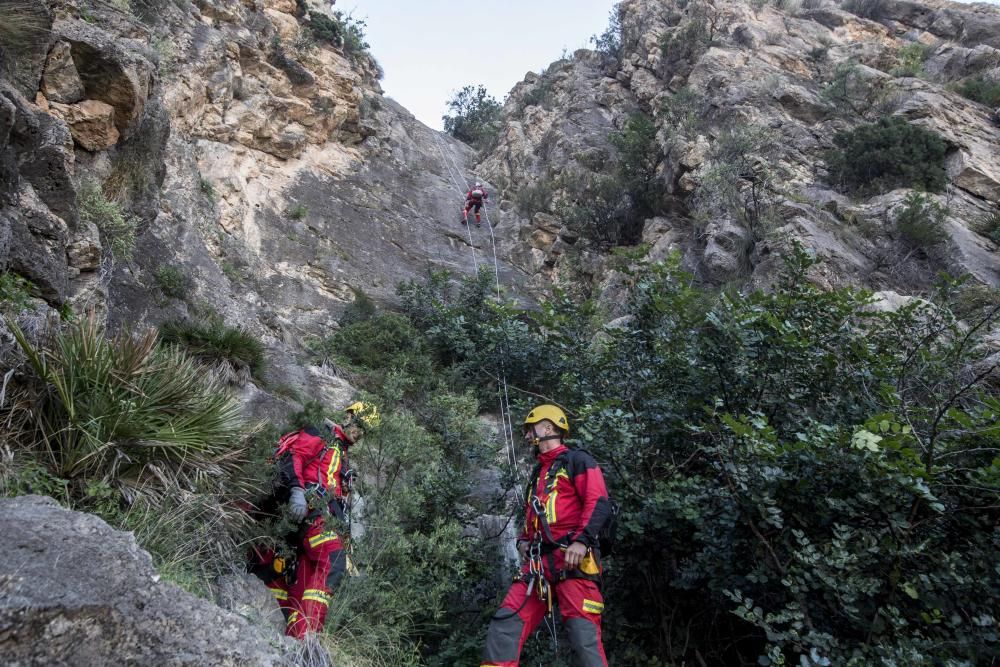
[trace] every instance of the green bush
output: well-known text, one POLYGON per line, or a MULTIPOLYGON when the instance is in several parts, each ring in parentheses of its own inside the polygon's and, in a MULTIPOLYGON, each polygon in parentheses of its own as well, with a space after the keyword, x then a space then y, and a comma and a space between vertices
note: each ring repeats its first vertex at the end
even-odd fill
POLYGON ((708 47, 711 42, 707 25, 699 16, 688 21, 683 27, 664 35, 660 43, 662 56, 667 63, 684 63, 693 64, 708 47))
POLYGON ((208 313, 197 321, 168 321, 160 327, 160 339, 166 344, 181 347, 189 354, 221 371, 229 382, 235 384, 245 384, 253 377, 261 377, 265 363, 263 343, 245 328, 228 326, 218 314, 208 313))
POLYGON ((97 182, 93 180, 85 180, 79 188, 77 201, 81 221, 96 224, 101 233, 105 244, 114 258, 126 260, 131 259, 136 242, 138 219, 124 211, 120 203, 106 196, 97 182))
POLYGON ((924 73, 923 68, 923 64, 933 52, 933 48, 918 42, 914 42, 904 46, 897 50, 896 55, 897 65, 892 69, 891 74, 898 77, 922 77, 924 73))
POLYGON ((186 275, 182 269, 176 266, 166 265, 162 265, 155 271, 154 278, 159 288, 166 296, 177 299, 184 299, 193 287, 193 282, 190 277, 186 275))
POLYGON ((992 108, 1000 107, 1000 83, 990 82, 980 76, 967 79, 959 84, 956 89, 960 94, 969 99, 992 108))
POLYGON ((618 62, 621 57, 623 44, 620 3, 616 3, 613 7, 609 14, 609 21, 608 26, 600 36, 595 35, 591 37, 590 41, 594 44, 595 50, 599 53, 607 60, 611 62, 618 62))
POLYGON ((1000 245, 1000 211, 997 211, 985 216, 974 225, 974 231, 983 236, 989 239, 995 244, 1000 245))
POLYGON ((300 203, 290 208, 287 212, 288 217, 294 220, 301 220, 305 218, 308 214, 308 207, 305 205, 300 203))
POLYGON ((341 48, 348 57, 354 60, 364 57, 370 58, 368 51, 370 47, 365 37, 366 21, 354 19, 352 15, 339 11, 334 11, 332 17, 320 12, 312 12, 308 13, 307 25, 317 40, 327 42, 337 48, 341 48))
POLYGON ((92 317, 57 335, 50 348, 31 344, 18 327, 8 322, 34 373, 21 398, 32 419, 17 442, 23 450, 40 451, 49 474, 68 481, 71 497, 82 498, 89 484, 104 483, 130 500, 143 493, 159 494, 176 487, 194 488, 202 481, 234 473, 240 461, 239 442, 244 433, 240 404, 204 375, 202 368, 183 353, 157 345, 155 331, 138 337, 126 334, 108 340, 92 317))
POLYGON ((662 154, 657 138, 657 128, 649 116, 640 112, 631 117, 621 132, 613 134, 610 138, 612 144, 617 150, 614 175, 595 175, 583 172, 567 175, 561 181, 567 192, 568 206, 563 215, 568 226, 598 246, 608 248, 618 245, 633 245, 641 240, 644 221, 660 209, 664 189, 655 173, 662 154))
MULTIPOLYGON (((520 320, 524 329, 511 339, 508 370, 512 385, 571 407, 576 443, 588 448, 601 461, 612 495, 623 503, 618 549, 605 579, 604 638, 612 664, 933 664, 976 664, 996 652, 996 610, 1000 587, 995 530, 1000 514, 994 503, 1000 478, 994 451, 1000 443, 1000 394, 986 380, 983 312, 970 327, 959 323, 948 308, 917 300, 893 313, 872 311, 870 294, 852 289, 821 291, 808 280, 814 261, 795 248, 778 283, 765 293, 715 295, 701 291, 674 263, 629 268, 628 317, 612 330, 593 326, 592 306, 559 298, 520 320)), ((426 285, 407 285, 401 292, 410 317, 448 367, 489 366, 480 347, 493 321, 471 282, 456 293, 439 276, 426 285)), ((465 629, 487 623, 471 614, 442 646, 453 663, 474 661, 475 640, 465 629)), ((947 303, 947 284, 933 301, 947 303)), ((471 384, 478 376, 464 372, 459 376, 471 384)))
POLYGON ((0 274, 0 311, 7 315, 15 316, 27 308, 31 307, 31 291, 34 286, 30 281, 14 273, 6 272, 0 274))
POLYGON ((827 152, 826 159, 832 182, 847 191, 865 194, 883 192, 896 188, 909 187, 935 192, 942 190, 946 183, 944 164, 946 149, 945 141, 936 133, 911 124, 900 117, 882 118, 875 123, 863 125, 853 130, 838 132, 834 139, 835 148, 827 152))
POLYGON ((913 249, 927 253, 946 241, 948 237, 944 224, 948 213, 948 209, 932 199, 921 193, 911 192, 906 197, 900 210, 896 215, 895 224, 904 242, 913 249))
POLYGON ((488 93, 484 85, 474 86, 469 85, 454 94, 447 104, 450 113, 442 117, 445 131, 454 137, 480 150, 484 150, 492 146, 498 135, 502 112, 502 105, 488 93))
POLYGON ((515 195, 515 204, 521 213, 530 218, 536 213, 550 211, 553 204, 553 198, 562 180, 551 174, 542 176, 518 189, 515 195))

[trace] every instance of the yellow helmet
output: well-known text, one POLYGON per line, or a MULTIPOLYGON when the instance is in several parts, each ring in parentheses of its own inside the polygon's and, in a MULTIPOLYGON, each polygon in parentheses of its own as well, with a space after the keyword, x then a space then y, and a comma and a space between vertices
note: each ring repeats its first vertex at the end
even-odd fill
POLYGON ((380 417, 377 409, 375 405, 361 401, 357 401, 346 408, 345 412, 357 420, 364 429, 376 428, 380 423, 380 417))
POLYGON ((569 435, 569 425, 568 420, 564 412, 559 407, 550 404, 538 405, 530 411, 523 422, 525 426, 538 423, 544 420, 548 420, 564 431, 566 435, 569 435))

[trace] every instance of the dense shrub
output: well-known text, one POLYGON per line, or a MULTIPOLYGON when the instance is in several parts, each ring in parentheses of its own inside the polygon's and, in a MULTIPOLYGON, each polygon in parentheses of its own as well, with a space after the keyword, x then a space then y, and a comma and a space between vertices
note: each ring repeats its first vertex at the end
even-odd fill
POLYGON ((319 12, 309 12, 306 23, 315 38, 319 41, 325 42, 342 49, 347 56, 353 60, 368 56, 369 45, 365 37, 366 21, 354 19, 352 15, 339 11, 334 11, 332 16, 319 12))
POLYGON ((0 4, 0 67, 7 69, 10 63, 16 56, 27 52, 45 41, 51 28, 51 20, 44 6, 29 0, 7 0, 0 4))
POLYGON ((607 248, 618 245, 633 245, 641 240, 644 222, 660 208, 663 195, 663 186, 656 174, 656 168, 662 157, 655 124, 648 115, 638 112, 631 117, 622 131, 611 136, 611 143, 617 150, 617 161, 611 162, 615 170, 610 174, 591 174, 583 171, 564 175, 561 182, 567 193, 568 204, 564 214, 568 226, 576 231, 599 247, 607 248))
POLYGON ((895 53, 897 64, 892 70, 891 75, 899 77, 920 77, 924 75, 923 66, 924 63, 933 51, 933 48, 918 42, 913 42, 902 47, 895 53))
POLYGON ((136 242, 138 219, 125 211, 120 202, 106 196, 97 182, 92 180, 85 180, 79 188, 77 201, 81 221, 95 224, 100 231, 106 247, 114 258, 127 260, 131 258, 136 242))
POLYGON ((162 265, 155 271, 154 278, 161 291, 168 297, 179 299, 184 299, 187 295, 193 286, 193 281, 182 269, 176 266, 168 265, 162 265))
POLYGON ((442 117, 445 131, 454 137, 481 150, 493 145, 499 131, 502 108, 501 104, 489 94, 483 85, 473 86, 469 85, 455 93, 447 104, 450 113, 442 117))
POLYGON ((34 286, 30 281, 14 273, 5 272, 0 274, 0 312, 6 315, 15 317, 23 310, 29 307, 31 300, 31 292, 34 286))
POLYGON ((992 82, 980 77, 974 77, 959 83, 956 89, 960 94, 967 98, 992 108, 1000 107, 1000 83, 992 82))
MULTIPOLYGON (((244 433, 240 404, 204 374, 203 369, 184 353, 157 344, 155 331, 141 336, 122 335, 110 340, 91 317, 57 335, 48 347, 30 343, 16 326, 11 325, 33 373, 10 410, 27 410, 31 418, 15 442, 26 452, 44 452, 45 471, 54 479, 66 480, 68 499, 81 499, 94 494, 93 484, 103 485, 132 501, 140 493, 162 493, 176 486, 194 490, 201 481, 234 473, 240 461, 239 441, 244 433)), ((8 411, 6 425, 15 421, 8 411)))
MULTIPOLYGON (((893 313, 872 311, 869 294, 855 290, 821 291, 806 281, 813 262, 797 250, 773 292, 716 296, 699 291, 674 265, 638 266, 631 271, 626 318, 596 338, 589 306, 558 298, 529 319, 511 358, 537 360, 511 384, 570 406, 578 440, 601 460, 613 494, 623 502, 622 543, 605 576, 605 639, 614 664, 942 664, 978 664, 996 655, 997 589, 996 497, 1000 474, 995 459, 1000 398, 985 380, 997 367, 982 364, 981 337, 1000 309, 980 310, 972 328, 962 326, 947 308, 920 299, 893 313)), ((435 338, 456 364, 477 357, 482 304, 473 298, 458 308, 439 283, 404 289, 408 311, 418 329, 435 338)), ((944 285, 935 302, 947 304, 952 286, 944 285)), ((473 644, 456 637, 447 647, 473 644)))
POLYGON ((621 57, 623 44, 620 3, 616 3, 610 12, 608 26, 600 36, 596 35, 592 36, 590 40, 594 45, 596 51, 602 55, 607 62, 612 63, 618 62, 621 57))
POLYGON ((858 16, 876 21, 880 20, 883 16, 886 10, 889 0, 845 0, 841 6, 845 10, 858 16))
POLYGON ((974 227, 974 231, 982 235, 991 240, 995 244, 1000 245, 1000 211, 996 211, 981 218, 974 227))
POLYGON ((900 187, 914 187, 933 192, 942 190, 946 183, 944 164, 946 149, 944 140, 933 132, 911 124, 900 117, 881 118, 875 123, 863 125, 853 130, 838 132, 834 139, 835 148, 827 152, 826 159, 832 183, 846 190, 865 194, 885 191, 900 187))
POLYGON ((948 212, 947 208, 922 193, 911 192, 907 196, 895 218, 896 227, 904 242, 913 249, 927 254, 948 239, 948 235, 944 225, 948 212))
POLYGON ((218 314, 208 312, 197 320, 175 320, 164 323, 160 329, 160 336, 164 343, 182 347, 188 353, 215 368, 232 384, 246 384, 253 377, 260 377, 264 367, 264 346, 258 338, 244 328, 228 326, 218 314))

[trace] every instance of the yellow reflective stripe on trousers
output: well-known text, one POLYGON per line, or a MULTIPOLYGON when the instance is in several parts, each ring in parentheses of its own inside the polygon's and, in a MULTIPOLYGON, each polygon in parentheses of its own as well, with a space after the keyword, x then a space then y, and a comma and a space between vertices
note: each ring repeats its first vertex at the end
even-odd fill
POLYGON ((269 589, 274 597, 279 600, 286 600, 288 597, 288 593, 286 590, 274 588, 269 588, 269 589))
POLYGON ((335 532, 326 531, 309 538, 309 544, 311 547, 315 547, 338 538, 335 532))
POLYGON ((582 607, 584 612, 595 614, 601 614, 604 607, 603 603, 587 599, 584 599, 582 607))
POLYGON ((328 607, 330 601, 330 597, 324 590, 316 589, 306 589, 302 597, 302 600, 308 600, 320 603, 328 607))
POLYGON ((300 615, 298 611, 293 610, 289 615, 288 620, 287 618, 286 626, 291 626, 295 623, 300 619, 300 615))

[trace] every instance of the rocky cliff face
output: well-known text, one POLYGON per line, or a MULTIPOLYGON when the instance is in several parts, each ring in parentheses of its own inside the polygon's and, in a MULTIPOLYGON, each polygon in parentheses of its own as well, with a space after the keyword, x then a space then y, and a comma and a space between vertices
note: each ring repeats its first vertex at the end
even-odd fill
POLYGON ((605 172, 617 150, 608 137, 623 129, 634 112, 648 113, 655 125, 660 155, 655 177, 663 193, 657 216, 645 221, 641 239, 651 245, 653 258, 681 251, 687 266, 708 283, 768 282, 784 246, 797 239, 824 259, 814 277, 823 285, 857 284, 909 293, 925 287, 939 270, 974 276, 975 280, 994 287, 1000 285, 1000 257, 995 241, 977 232, 977 222, 996 212, 1000 199, 1000 128, 995 110, 957 94, 956 85, 971 78, 1000 83, 1000 10, 992 6, 910 2, 836 3, 817 0, 801 4, 730 1, 625 0, 618 7, 620 51, 614 43, 603 54, 584 50, 551 65, 542 75, 530 74, 510 93, 498 145, 480 167, 513 194, 534 187, 548 194, 541 205, 521 196, 521 240, 528 249, 513 256, 523 269, 545 280, 609 279, 603 254, 581 247, 567 211, 580 202, 557 174, 586 178, 605 172), (947 239, 933 250, 904 248, 892 224, 908 191, 898 190, 871 197, 846 197, 833 189, 823 156, 837 133, 883 116, 897 116, 940 134, 947 143, 948 188, 932 198, 949 210, 943 224, 947 239), (761 192, 765 216, 743 216, 745 205, 761 192), (732 175, 724 168, 736 160, 745 168, 732 175), (736 206, 719 206, 727 196, 736 206))
MULTIPOLYGON (((6 54, 13 76, 0 84, 0 138, 3 190, 0 202, 0 268, 29 278, 50 307, 104 312, 112 328, 160 322, 215 310, 231 325, 241 325, 266 341, 274 378, 285 384, 311 383, 323 399, 344 401, 351 389, 327 371, 299 364, 303 340, 329 332, 358 289, 383 302, 392 302, 396 283, 444 268, 461 276, 494 256, 488 228, 469 231, 458 224, 461 200, 471 180, 472 150, 418 123, 406 110, 380 94, 377 65, 366 52, 346 50, 319 39, 304 25, 309 13, 325 15, 325 8, 286 0, 217 0, 117 3, 51 1, 29 9, 38 25, 28 41, 36 47, 6 54), (114 234, 101 214, 80 214, 94 188, 122 211, 122 221, 137 226, 135 248, 128 258, 112 252, 114 234), (166 268, 186 275, 191 287, 181 299, 165 296, 155 277, 166 268)), ((505 261, 516 235, 499 210, 493 218, 501 279, 516 297, 522 271, 505 261)))

